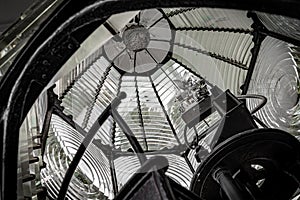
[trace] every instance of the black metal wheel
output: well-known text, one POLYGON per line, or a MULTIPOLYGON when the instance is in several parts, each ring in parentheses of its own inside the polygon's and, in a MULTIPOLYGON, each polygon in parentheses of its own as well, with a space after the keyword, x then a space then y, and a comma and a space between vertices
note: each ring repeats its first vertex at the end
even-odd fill
POLYGON ((253 129, 236 135, 219 144, 202 164, 198 168, 192 180, 190 189, 204 199, 260 199, 290 199, 299 187, 299 183, 300 177, 297 171, 299 163, 300 143, 291 135, 283 131, 274 129, 253 129))

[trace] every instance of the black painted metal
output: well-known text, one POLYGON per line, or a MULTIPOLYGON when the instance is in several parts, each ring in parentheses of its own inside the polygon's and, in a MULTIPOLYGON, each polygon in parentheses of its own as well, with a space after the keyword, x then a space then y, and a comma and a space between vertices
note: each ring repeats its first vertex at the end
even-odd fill
POLYGON ((114 29, 116 28, 114 28, 107 22, 106 22, 103 24, 106 29, 113 35, 111 36, 115 36, 113 37, 118 41, 122 41, 122 39, 119 35, 117 30, 114 29))
MULTIPOLYGON (((116 123, 117 122, 113 121, 113 126, 111 130, 111 138, 112 148, 113 150, 110 155, 109 158, 110 169, 112 181, 114 195, 116 196, 119 191, 118 186, 117 176, 116 174, 114 162, 114 159, 117 157, 115 153, 116 151, 115 143, 116 129, 116 123)), ((122 75, 119 80, 117 92, 117 97, 120 93, 120 91, 122 80, 122 75)), ((113 62, 112 65, 113 66, 114 66, 113 62)))
POLYGON ((141 124, 141 127, 143 135, 143 140, 145 147, 145 151, 148 151, 148 148, 147 139, 144 127, 144 123, 142 113, 140 98, 137 82, 137 77, 135 77, 135 86, 136 90, 137 104, 138 112, 139 116, 139 120, 141 124))
POLYGON ((300 45, 300 40, 298 40, 294 38, 289 37, 285 35, 280 34, 273 31, 266 29, 268 28, 262 27, 259 29, 259 33, 263 35, 272 37, 288 43, 295 45, 299 47, 300 45))
POLYGON ((187 154, 188 156, 188 154, 184 152, 181 156, 184 157, 185 161, 187 164, 189 168, 194 175, 195 171, 195 170, 190 161, 188 158, 187 154))
POLYGON ((183 8, 181 9, 177 9, 173 11, 169 12, 171 13, 166 13, 167 18, 168 17, 171 17, 182 14, 183 13, 190 11, 196 8, 183 8))
POLYGON ((189 200, 191 199, 198 200, 202 199, 196 195, 166 176, 165 173, 168 167, 168 160, 161 156, 157 156, 147 160, 138 171, 138 173, 134 174, 122 189, 118 195, 114 200, 135 200, 144 199, 148 200, 152 199, 163 200, 173 200, 177 199, 184 200, 189 200))
POLYGON ((163 17, 160 18, 150 25, 148 29, 152 28, 154 26, 163 19, 165 18, 163 17))
POLYGON ((214 27, 176 27, 175 30, 178 31, 207 31, 222 32, 226 32, 241 33, 248 34, 252 33, 252 30, 248 29, 231 28, 214 27))
POLYGON ((215 108, 222 117, 220 124, 217 131, 215 135, 214 143, 217 144, 222 142, 228 138, 234 135, 244 131, 257 128, 256 124, 253 119, 250 112, 246 107, 245 103, 236 98, 229 90, 228 90, 213 100, 213 104, 215 108))
POLYGON ((208 200, 213 199, 223 199, 225 193, 215 192, 221 189, 232 192, 237 190, 228 187, 234 179, 233 185, 237 186, 243 193, 249 196, 237 199, 290 199, 299 186, 299 178, 298 173, 299 169, 300 149, 300 144, 298 140, 290 134, 280 130, 274 129, 253 129, 234 135, 214 148, 207 159, 204 160, 198 168, 192 180, 190 189, 203 198, 208 200), (227 170, 230 172, 227 176, 226 180, 222 181, 223 186, 214 178, 215 172, 219 168, 227 170), (265 179, 264 181, 259 187, 259 180, 265 179), (291 170, 290 166, 294 166, 294 170, 291 170), (223 184, 227 181, 227 187, 223 184))
POLYGON ((111 114, 113 108, 119 105, 121 101, 121 99, 125 98, 125 93, 120 93, 120 95, 113 100, 105 109, 97 119, 96 121, 91 128, 80 145, 70 164, 68 169, 66 173, 60 188, 58 196, 58 199, 64 199, 68 189, 69 184, 74 173, 78 165, 88 146, 92 141, 94 137, 98 130, 106 120, 111 114))
MULTIPOLYGON (((246 107, 244 102, 242 102, 238 99, 228 90, 211 100, 213 101, 212 105, 213 109, 217 111, 222 118, 219 123, 215 133, 211 136, 210 141, 206 141, 207 145, 212 149, 218 144, 235 135, 241 132, 248 130, 258 128, 254 121, 249 111, 246 107)), ((201 148, 196 148, 196 153, 195 158, 196 156, 197 161, 203 161, 209 155, 207 149, 201 148)))
POLYGON ((244 70, 248 70, 248 68, 245 64, 241 63, 240 62, 233 59, 222 56, 215 53, 199 49, 185 44, 175 43, 173 44, 175 45, 184 48, 188 49, 189 50, 194 51, 198 53, 200 53, 204 55, 209 56, 218 60, 220 60, 224 62, 228 63, 234 66, 244 70))
POLYGON ((99 81, 99 83, 97 84, 95 93, 93 101, 89 107, 86 112, 86 115, 85 115, 82 127, 84 130, 87 126, 90 118, 90 116, 96 103, 99 96, 104 83, 107 78, 107 76, 108 76, 111 69, 112 69, 112 65, 111 65, 108 67, 107 68, 103 74, 103 75, 99 81))
POLYGON ((180 90, 180 89, 176 83, 174 81, 169 75, 170 74, 166 73, 166 71, 162 68, 160 68, 160 69, 172 83, 177 89, 179 92, 180 90))
POLYGON ((28 174, 24 176, 22 180, 23 183, 35 180, 36 177, 35 174, 28 174))
POLYGON ((117 177, 115 169, 114 160, 114 155, 113 150, 109 158, 110 169, 112 181, 114 195, 116 196, 118 192, 118 184, 117 177))
POLYGON ((163 103, 159 95, 157 90, 156 89, 155 85, 151 76, 149 76, 150 81, 155 94, 163 111, 168 123, 175 138, 178 143, 178 144, 182 144, 181 143, 178 137, 175 129, 171 121, 163 103))
MULTIPOLYGON (((53 106, 52 106, 51 102, 53 98, 51 97, 49 97, 53 94, 48 90, 47 95, 48 102, 47 109, 44 119, 41 135, 42 135, 41 140, 41 155, 43 156, 45 151, 46 143, 48 136, 48 134, 50 126, 51 119, 53 110, 53 106)), ((50 90, 52 91, 52 87, 50 90)))
POLYGON ((263 26, 257 17, 253 12, 249 12, 248 15, 248 16, 252 18, 254 22, 252 26, 254 30, 253 33, 253 39, 254 45, 252 49, 251 50, 252 56, 250 61, 249 68, 247 73, 246 78, 242 87, 242 95, 246 94, 248 90, 250 82, 251 82, 252 74, 253 74, 256 62, 259 52, 261 44, 265 38, 266 36, 260 33, 260 28, 261 30, 263 26))
POLYGON ((55 85, 53 86, 47 90, 47 94, 48 104, 47 106, 51 112, 47 113, 46 114, 45 120, 43 125, 43 129, 44 131, 44 126, 46 126, 45 131, 47 130, 47 132, 42 132, 42 134, 45 138, 42 139, 43 142, 47 142, 43 140, 45 139, 46 141, 49 129, 49 125, 51 120, 51 117, 47 117, 47 115, 49 115, 56 114, 74 129, 79 132, 82 136, 85 136, 87 133, 84 129, 75 122, 74 122, 72 117, 71 115, 67 115, 63 112, 64 108, 64 107, 61 106, 61 100, 58 100, 58 96, 54 93, 53 89, 55 86, 55 85))
POLYGON ((54 85, 47 90, 47 110, 44 119, 43 126, 41 134, 41 154, 44 155, 47 140, 49 131, 52 114, 56 114, 60 117, 73 128, 78 131, 81 135, 85 136, 87 134, 85 130, 80 126, 75 123, 72 118, 72 116, 68 116, 64 113, 63 112, 64 108, 61 105, 61 100, 59 100, 57 95, 52 91, 55 87, 55 85, 54 85))
POLYGON ((267 98, 265 96, 261 95, 251 94, 247 94, 249 95, 245 95, 237 96, 238 99, 243 100, 250 98, 255 99, 260 99, 261 101, 257 106, 250 111, 250 112, 252 115, 256 113, 258 111, 265 105, 266 105, 267 101, 267 98))
POLYGON ((249 194, 247 195, 248 194, 244 191, 240 190, 240 189, 237 182, 232 178, 232 175, 230 171, 224 168, 218 168, 213 174, 213 178, 217 181, 221 188, 224 192, 228 198, 230 200, 242 200, 251 199, 249 194))
POLYGON ((271 128, 269 127, 264 123, 257 117, 254 115, 252 115, 253 118, 261 127, 266 128, 271 128))
POLYGON ((140 163, 144 163, 147 159, 145 155, 144 156, 144 151, 140 145, 137 139, 127 124, 123 119, 115 108, 111 108, 111 115, 116 122, 122 130, 132 147, 134 152, 136 153, 140 163))
POLYGON ((141 1, 133 0, 107 1, 77 1, 65 0, 55 11, 40 27, 40 28, 21 51, 3 78, 0 83, 0 92, 3 96, 0 100, 0 111, 1 119, 0 124, 2 149, 0 149, 2 157, 1 172, 0 176, 2 190, 0 195, 2 199, 16 199, 17 164, 19 128, 27 113, 39 95, 68 58, 78 49, 80 43, 112 14, 119 13, 125 11, 159 7, 190 7, 194 6, 201 7, 213 7, 252 10, 284 15, 300 19, 299 7, 300 2, 296 0, 287 1, 285 0, 234 0, 227 2, 221 0, 205 1, 200 0, 174 1, 159 1, 145 0, 141 1))

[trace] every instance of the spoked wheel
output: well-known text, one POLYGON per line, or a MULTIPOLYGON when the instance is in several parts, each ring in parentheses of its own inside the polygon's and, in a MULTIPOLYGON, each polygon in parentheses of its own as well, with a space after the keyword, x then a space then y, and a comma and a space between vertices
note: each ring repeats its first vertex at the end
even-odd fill
POLYGON ((190 189, 204 199, 208 200, 225 199, 233 200, 234 199, 267 199, 286 200, 292 198, 299 187, 300 173, 299 155, 300 153, 300 144, 298 140, 291 135, 283 131, 274 129, 256 129, 243 132, 230 138, 218 145, 208 157, 198 168, 192 180, 190 189))

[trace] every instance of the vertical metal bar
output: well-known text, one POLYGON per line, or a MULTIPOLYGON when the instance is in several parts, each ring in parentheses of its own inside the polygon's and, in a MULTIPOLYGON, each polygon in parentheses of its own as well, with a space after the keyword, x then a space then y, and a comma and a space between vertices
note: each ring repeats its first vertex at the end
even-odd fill
POLYGON ((195 170, 192 165, 189 159, 188 158, 187 154, 189 154, 185 152, 182 154, 182 158, 183 156, 188 166, 193 174, 195 173, 195 170))
POLYGON ((122 93, 112 101, 105 109, 97 119, 89 131, 86 135, 83 141, 80 145, 73 159, 70 164, 68 169, 63 180, 58 196, 58 199, 64 199, 68 189, 69 184, 74 173, 78 165, 88 146, 90 144, 98 130, 110 115, 111 113, 112 107, 115 107, 120 104, 122 98, 124 98, 125 93, 122 93))
POLYGON ((118 185, 116 173, 114 163, 114 158, 113 151, 112 151, 110 156, 109 159, 110 169, 112 180, 113 190, 115 197, 118 193, 118 185))
POLYGON ((184 44, 179 43, 175 43, 173 44, 179 47, 187 49, 194 52, 200 53, 206 56, 208 56, 215 59, 220 60, 223 62, 229 63, 231 65, 240 69, 244 70, 248 70, 248 67, 244 64, 238 61, 231 58, 226 57, 209 51, 204 50, 191 46, 184 44))
POLYGON ((251 30, 249 29, 236 28, 220 27, 204 27, 198 26, 200 27, 178 27, 174 29, 177 31, 204 31, 221 32, 226 32, 239 33, 250 34, 251 32, 251 30))
POLYGON ((116 122, 122 130, 130 143, 135 153, 136 153, 141 164, 143 164, 147 159, 142 148, 139 143, 137 139, 134 135, 133 133, 127 124, 123 119, 115 108, 116 107, 112 107, 111 110, 111 115, 116 122))
MULTIPOLYGON (((112 180, 113 190, 115 197, 118 193, 118 184, 117 177, 115 169, 114 160, 114 150, 116 149, 115 146, 115 139, 116 127, 116 123, 117 122, 113 121, 113 125, 111 135, 112 148, 113 148, 109 158, 110 169, 112 180)), ((122 81, 122 76, 121 76, 119 81, 118 84, 117 92, 117 96, 119 95, 122 81)), ((116 66, 113 64, 112 62, 112 66, 116 66)))
POLYGON ((252 18, 254 22, 252 26, 254 30, 253 33, 253 37, 252 41, 254 42, 254 46, 251 50, 252 55, 249 66, 245 81, 242 87, 242 95, 246 94, 249 88, 249 87, 254 70, 256 62, 259 52, 262 41, 264 40, 266 36, 260 33, 260 31, 259 31, 263 25, 261 23, 255 13, 250 12, 249 11, 248 16, 252 18))
POLYGON ((220 186, 228 198, 230 200, 241 200, 250 199, 248 198, 246 193, 241 191, 238 186, 236 182, 232 177, 230 173, 227 169, 217 169, 212 176, 215 180, 220 186))
POLYGON ((164 71, 162 67, 159 69, 164 72, 163 73, 167 76, 165 77, 169 77, 168 78, 177 89, 178 90, 180 91, 180 89, 178 85, 173 81, 175 80, 172 80, 168 74, 167 74, 165 70, 164 71))
POLYGON ((177 140, 178 144, 182 144, 181 143, 179 139, 171 121, 166 110, 158 93, 158 91, 157 91, 152 78, 153 77, 149 76, 150 81, 155 94, 156 94, 156 96, 164 113, 168 123, 176 140, 177 140))
POLYGON ((53 110, 52 106, 49 106, 48 104, 48 106, 44 120, 41 135, 42 133, 41 142, 41 155, 43 156, 44 154, 47 141, 49 129, 50 128, 50 124, 52 115, 52 110, 53 110))
POLYGON ((92 103, 87 110, 87 111, 84 118, 82 127, 84 130, 87 126, 90 118, 90 116, 97 101, 99 95, 106 79, 109 74, 110 70, 112 69, 112 65, 111 65, 106 68, 106 69, 103 73, 102 79, 100 80, 99 81, 98 85, 96 87, 95 95, 92 103))
POLYGON ((41 135, 42 133, 41 142, 41 155, 43 156, 44 154, 49 131, 52 114, 54 107, 54 103, 56 100, 56 96, 53 91, 55 85, 53 86, 47 90, 47 109, 43 124, 42 130, 41 135))
POLYGON ((137 78, 135 75, 135 82, 137 102, 139 117, 142 128, 143 138, 146 151, 148 151, 148 147, 147 140, 144 127, 144 123, 142 113, 141 105, 140 100, 138 87, 137 82, 137 78))

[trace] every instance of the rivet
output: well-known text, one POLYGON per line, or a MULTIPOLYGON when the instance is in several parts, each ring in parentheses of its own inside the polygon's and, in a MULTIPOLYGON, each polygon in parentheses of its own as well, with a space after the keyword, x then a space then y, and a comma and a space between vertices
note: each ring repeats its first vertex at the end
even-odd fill
POLYGON ((71 43, 70 43, 67 45, 68 49, 72 49, 73 48, 73 44, 71 43))
POLYGON ((43 59, 42 64, 48 66, 51 64, 47 61, 49 60, 44 60, 43 59))

